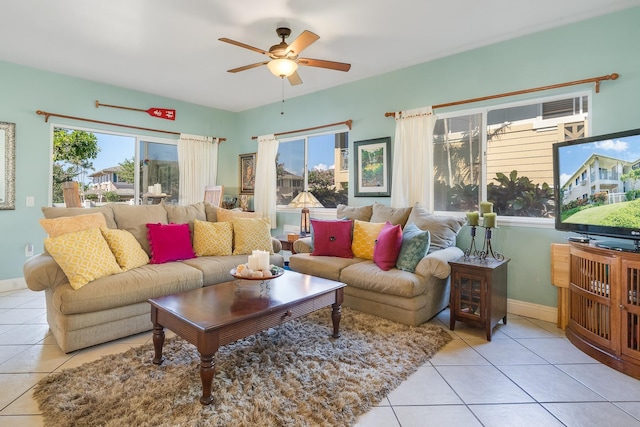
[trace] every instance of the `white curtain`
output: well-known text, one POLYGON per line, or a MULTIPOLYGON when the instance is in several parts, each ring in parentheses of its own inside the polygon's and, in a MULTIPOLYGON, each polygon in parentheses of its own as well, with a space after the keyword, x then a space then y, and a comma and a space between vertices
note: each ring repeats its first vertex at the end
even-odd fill
POLYGON ((430 107, 404 111, 396 113, 396 127, 393 154, 392 188, 390 203, 391 207, 399 207, 412 206, 417 202, 428 208, 433 209, 429 193, 433 174, 432 144, 433 138, 433 131, 436 119, 430 107))
POLYGON ((254 192, 254 211, 263 213, 263 217, 269 217, 271 221, 271 228, 277 228, 276 220, 277 182, 276 158, 279 142, 272 133, 271 135, 258 136, 257 161, 254 192))
POLYGON ((216 185, 218 149, 218 138, 194 135, 181 134, 178 143, 179 185, 179 205, 187 205, 203 201, 205 186, 216 185))

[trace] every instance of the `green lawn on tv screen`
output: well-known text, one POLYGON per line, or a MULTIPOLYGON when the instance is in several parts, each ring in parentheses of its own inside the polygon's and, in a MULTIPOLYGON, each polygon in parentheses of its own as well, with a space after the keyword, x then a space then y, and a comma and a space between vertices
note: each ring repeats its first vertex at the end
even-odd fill
POLYGON ((565 219, 563 222, 593 225, 612 226, 628 228, 640 228, 640 198, 633 201, 602 205, 582 210, 565 219))

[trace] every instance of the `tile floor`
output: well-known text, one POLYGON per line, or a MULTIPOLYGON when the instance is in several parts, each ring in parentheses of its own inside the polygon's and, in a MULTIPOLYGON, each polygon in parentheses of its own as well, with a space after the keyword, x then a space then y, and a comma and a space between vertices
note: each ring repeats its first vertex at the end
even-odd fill
MULTIPOLYGON (((458 323, 451 342, 372 410, 360 418, 358 426, 410 427, 419 426, 640 426, 640 382, 603 365, 576 349, 552 323, 510 315, 507 325, 498 324, 491 342, 486 341, 481 330, 458 323)), ((48 373, 94 360, 106 354, 117 353, 149 341, 152 334, 146 333, 69 354, 62 353, 49 333, 46 323, 44 293, 25 290, 0 292, 0 426, 43 426, 38 408, 31 396, 31 388, 48 373)), ((448 310, 431 321, 448 329, 448 310)))

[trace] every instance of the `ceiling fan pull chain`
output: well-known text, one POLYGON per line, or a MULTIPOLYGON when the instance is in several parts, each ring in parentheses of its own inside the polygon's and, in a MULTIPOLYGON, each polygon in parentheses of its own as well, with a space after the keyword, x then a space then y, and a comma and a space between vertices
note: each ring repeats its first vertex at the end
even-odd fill
POLYGON ((284 93, 284 85, 285 87, 284 80, 284 76, 281 77, 282 87, 282 98, 281 111, 281 115, 284 115, 284 104, 285 100, 284 93))

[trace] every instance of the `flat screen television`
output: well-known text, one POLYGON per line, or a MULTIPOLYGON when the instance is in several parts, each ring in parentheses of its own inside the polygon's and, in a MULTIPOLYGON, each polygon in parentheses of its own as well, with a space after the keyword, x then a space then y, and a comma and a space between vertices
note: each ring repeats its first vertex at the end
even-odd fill
POLYGON ((597 246, 616 250, 640 252, 640 129, 626 131, 556 143, 553 147, 554 177, 554 188, 556 211, 555 228, 558 230, 579 233, 586 242, 593 235, 623 240, 596 241, 597 246))

